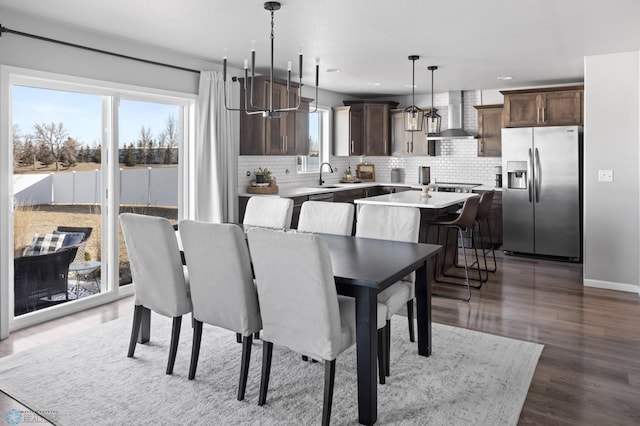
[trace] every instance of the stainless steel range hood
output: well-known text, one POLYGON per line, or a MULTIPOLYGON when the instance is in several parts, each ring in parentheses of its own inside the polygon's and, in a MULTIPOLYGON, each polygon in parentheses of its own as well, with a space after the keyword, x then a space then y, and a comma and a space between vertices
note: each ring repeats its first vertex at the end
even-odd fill
POLYGON ((439 133, 432 134, 428 134, 426 138, 428 140, 440 140, 463 139, 476 139, 477 136, 464 130, 462 127, 463 119, 463 98, 462 91, 449 91, 448 116, 448 129, 444 130, 439 133))

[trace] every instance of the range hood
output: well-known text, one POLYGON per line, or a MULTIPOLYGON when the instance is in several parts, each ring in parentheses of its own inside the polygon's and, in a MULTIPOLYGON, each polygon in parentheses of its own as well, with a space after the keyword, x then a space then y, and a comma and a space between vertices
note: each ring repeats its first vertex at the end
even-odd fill
POLYGON ((432 133, 427 135, 426 140, 440 140, 463 139, 476 139, 477 136, 466 131, 462 128, 463 116, 463 105, 462 100, 463 98, 462 91, 449 91, 448 116, 448 129, 444 130, 439 133, 432 133))

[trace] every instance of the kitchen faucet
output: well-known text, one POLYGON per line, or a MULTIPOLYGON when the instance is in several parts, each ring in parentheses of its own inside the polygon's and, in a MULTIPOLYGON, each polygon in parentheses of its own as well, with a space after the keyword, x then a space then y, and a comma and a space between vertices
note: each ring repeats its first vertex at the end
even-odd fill
POLYGON ((333 169, 331 165, 327 162, 322 162, 319 168, 320 173, 319 176, 319 186, 322 186, 324 182, 324 181, 322 178, 322 169, 325 164, 329 166, 330 168, 331 173, 333 173, 333 169))

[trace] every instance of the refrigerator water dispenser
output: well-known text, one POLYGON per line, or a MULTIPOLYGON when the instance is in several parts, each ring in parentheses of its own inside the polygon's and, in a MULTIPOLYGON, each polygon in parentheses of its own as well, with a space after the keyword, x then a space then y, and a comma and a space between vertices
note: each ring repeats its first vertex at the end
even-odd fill
POLYGON ((528 169, 526 161, 507 161, 507 180, 508 178, 507 187, 510 189, 527 189, 527 169, 528 169))

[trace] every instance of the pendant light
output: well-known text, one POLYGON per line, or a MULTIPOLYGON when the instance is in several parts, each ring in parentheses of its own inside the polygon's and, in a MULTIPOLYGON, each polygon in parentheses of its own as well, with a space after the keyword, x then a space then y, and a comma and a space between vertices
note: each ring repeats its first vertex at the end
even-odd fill
POLYGON ((434 104, 434 71, 439 68, 436 66, 429 66, 428 68, 431 72, 431 84, 432 88, 431 97, 431 107, 430 111, 426 115, 427 123, 425 132, 427 135, 440 134, 441 117, 436 111, 434 104))
MULTIPOLYGON (((300 48, 299 57, 299 84, 297 94, 297 104, 293 106, 290 105, 291 77, 291 62, 288 62, 287 81, 286 85, 287 103, 286 107, 280 108, 273 108, 274 96, 274 12, 281 8, 281 2, 269 1, 264 3, 264 9, 270 12, 271 16, 271 31, 270 35, 271 51, 269 96, 267 105, 257 106, 254 104, 255 58, 255 40, 252 41, 251 54, 251 81, 249 90, 246 83, 249 79, 249 73, 248 69, 249 63, 247 59, 244 60, 244 78, 245 108, 232 108, 227 105, 227 63, 226 48, 223 60, 224 102, 226 110, 246 112, 248 115, 259 114, 266 118, 279 118, 281 113, 295 111, 300 108, 303 66, 303 59, 302 48, 300 48), (250 90, 250 97, 248 98, 247 94, 250 90)), ((314 110, 304 112, 317 112, 319 74, 319 58, 316 58, 315 73, 316 106, 314 110)), ((234 76, 233 81, 237 81, 234 76)))
POLYGON ((404 125, 405 131, 414 132, 418 131, 422 131, 423 127, 424 111, 416 106, 415 105, 415 61, 419 59, 419 55, 412 55, 407 58, 412 61, 413 65, 412 86, 412 105, 404 109, 403 113, 404 121, 404 125))

